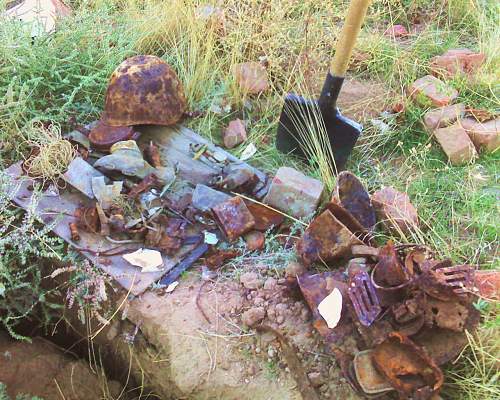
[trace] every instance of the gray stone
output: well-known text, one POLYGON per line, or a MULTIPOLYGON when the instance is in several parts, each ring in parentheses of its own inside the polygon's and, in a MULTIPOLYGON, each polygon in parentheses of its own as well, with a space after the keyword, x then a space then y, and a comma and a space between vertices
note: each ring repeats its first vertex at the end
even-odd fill
POLYGON ((218 191, 207 186, 202 184, 197 184, 192 196, 192 206, 198 210, 203 212, 207 212, 216 206, 232 198, 228 194, 218 191))
POLYGON ((104 177, 93 177, 92 180, 92 189, 95 196, 103 210, 108 210, 112 205, 114 200, 119 198, 123 185, 123 181, 116 181, 109 185, 106 185, 104 177))
POLYGON ((281 167, 278 170, 272 182, 268 193, 264 199, 264 203, 276 208, 294 217, 299 218, 306 217, 314 213, 319 203, 323 193, 324 187, 323 183, 316 179, 307 176, 292 168, 286 167, 281 167))

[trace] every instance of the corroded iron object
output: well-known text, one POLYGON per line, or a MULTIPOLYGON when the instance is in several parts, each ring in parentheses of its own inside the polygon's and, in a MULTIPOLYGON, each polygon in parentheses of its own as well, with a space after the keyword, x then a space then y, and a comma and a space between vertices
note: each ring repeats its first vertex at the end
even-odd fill
POLYGON ((397 332, 392 332, 384 342, 374 348, 372 358, 377 370, 383 374, 388 381, 400 394, 404 398, 409 397, 422 400, 429 399, 440 390, 444 379, 442 372, 433 359, 429 357, 425 350, 406 337, 397 332))
POLYGON ((284 220, 284 216, 264 205, 248 201, 246 204, 248 209, 253 216, 255 220, 255 224, 254 229, 261 231, 266 231, 273 227, 277 227, 282 224, 284 220))
POLYGON ((255 226, 255 220, 252 214, 251 214, 242 198, 238 197, 234 197, 218 205, 212 209, 216 222, 229 241, 233 241, 244 234, 250 231, 255 226))
POLYGON ((166 62, 155 56, 145 55, 140 55, 129 58, 120 64, 111 76, 107 90, 102 121, 106 124, 112 126, 147 125, 172 125, 179 121, 186 110, 186 101, 182 84, 174 71, 166 62))
POLYGON ((91 130, 89 136, 89 140, 93 148, 105 151, 109 150, 113 144, 121 141, 134 140, 139 137, 139 133, 136 133, 131 126, 111 126, 106 124, 102 121, 98 121, 96 125, 91 130))
POLYGON ((362 242, 338 220, 337 220, 329 210, 326 210, 313 221, 306 230, 296 245, 297 253, 305 264, 309 265, 317 261, 329 262, 335 259, 349 254, 351 246, 357 244, 362 244, 362 242))
POLYGON ((352 214, 352 215, 362 226, 368 230, 373 230, 376 222, 375 212, 372 205, 370 197, 364 186, 355 175, 348 171, 343 171, 338 175, 336 193, 341 205, 352 214))
POLYGON ((350 278, 348 292, 355 311, 360 323, 366 326, 370 326, 376 319, 382 310, 376 292, 369 275, 366 271, 360 271, 350 278))

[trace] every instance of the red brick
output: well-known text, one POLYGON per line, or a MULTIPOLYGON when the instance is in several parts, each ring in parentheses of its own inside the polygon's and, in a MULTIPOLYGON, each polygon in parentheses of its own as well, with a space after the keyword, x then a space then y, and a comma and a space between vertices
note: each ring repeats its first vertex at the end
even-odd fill
POLYGON ((444 127, 449 125, 455 122, 460 118, 464 116, 465 112, 465 105, 461 103, 460 104, 452 105, 443 107, 436 109, 431 110, 426 113, 424 117, 424 125, 429 132, 431 132, 435 129, 444 127))
POLYGON ((438 75, 442 75, 452 77, 459 73, 472 74, 478 70, 480 66, 484 63, 485 55, 481 53, 476 53, 468 49, 452 49, 454 50, 449 50, 441 56, 437 56, 431 59, 431 69, 433 74, 438 75))
POLYGON ((474 160, 477 155, 474 145, 467 134, 464 128, 463 128, 457 123, 445 128, 439 128, 434 131, 434 135, 452 164, 457 165, 464 164, 474 160))
POLYGON ((432 75, 426 75, 413 83, 409 89, 409 95, 420 103, 427 104, 432 104, 438 107, 449 105, 458 95, 458 91, 432 75))
POLYGON ((373 194, 371 198, 374 207, 378 217, 387 228, 396 232, 400 230, 404 233, 409 233, 410 229, 418 226, 418 220, 417 211, 410 201, 409 197, 406 193, 402 193, 391 187, 384 187, 373 194))
POLYGON ((493 152, 500 147, 500 118, 484 122, 479 122, 472 118, 467 118, 460 121, 461 126, 463 127, 478 150, 478 151, 493 152))
POLYGON ((406 28, 402 25, 393 25, 388 28, 384 33, 384 35, 391 37, 404 37, 408 35, 408 32, 406 28))
POLYGON ((269 87, 269 83, 267 71, 259 62, 247 62, 238 64, 233 67, 233 73, 237 84, 242 92, 249 94, 258 94, 268 89, 269 87))
POLYGON ((232 148, 244 142, 247 138, 246 130, 244 122, 239 119, 231 121, 225 129, 223 133, 223 140, 225 148, 232 148))

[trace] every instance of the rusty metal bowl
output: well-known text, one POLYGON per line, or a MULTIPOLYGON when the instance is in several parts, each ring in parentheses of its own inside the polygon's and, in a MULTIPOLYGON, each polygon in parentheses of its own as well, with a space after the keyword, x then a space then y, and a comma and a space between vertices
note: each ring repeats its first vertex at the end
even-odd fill
POLYGON ((182 84, 173 69, 164 61, 156 56, 146 55, 139 55, 127 59, 118 66, 111 76, 107 90, 104 111, 101 119, 104 124, 111 126, 150 125, 172 125, 179 121, 186 110, 186 101, 182 84))

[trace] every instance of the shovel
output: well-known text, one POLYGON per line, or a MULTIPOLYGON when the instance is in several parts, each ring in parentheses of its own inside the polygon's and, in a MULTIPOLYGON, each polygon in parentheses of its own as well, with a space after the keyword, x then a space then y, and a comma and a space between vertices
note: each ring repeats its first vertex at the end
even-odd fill
POLYGON ((328 157, 328 162, 336 172, 342 170, 362 130, 361 125, 343 116, 335 105, 344 80, 344 75, 347 69, 354 46, 371 0, 351 0, 348 12, 329 71, 324 83, 321 94, 318 100, 309 100, 295 94, 286 94, 283 109, 280 117, 276 141, 276 148, 283 153, 292 153, 304 159, 310 159, 314 157, 315 149, 319 147, 310 144, 314 141, 313 135, 316 135, 316 141, 322 149, 329 146, 325 151, 328 157))

